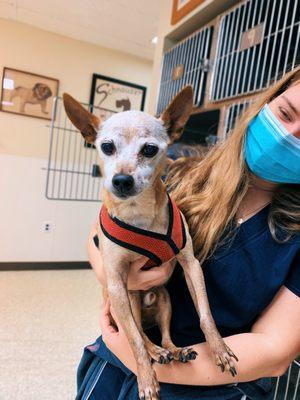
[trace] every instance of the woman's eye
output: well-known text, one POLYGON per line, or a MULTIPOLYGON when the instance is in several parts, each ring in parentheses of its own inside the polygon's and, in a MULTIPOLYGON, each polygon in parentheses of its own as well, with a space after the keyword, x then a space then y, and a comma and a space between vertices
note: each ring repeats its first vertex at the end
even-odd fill
POLYGON ((112 155, 114 153, 115 149, 115 148, 114 144, 110 142, 106 142, 101 144, 101 148, 104 154, 108 155, 112 155))
POLYGON ((146 144, 141 150, 141 154, 146 157, 150 157, 149 158, 153 157, 157 154, 158 150, 158 147, 155 145, 146 144))
POLYGON ((284 109, 280 108, 280 112, 284 120, 288 121, 289 122, 293 121, 292 120, 289 115, 284 109))

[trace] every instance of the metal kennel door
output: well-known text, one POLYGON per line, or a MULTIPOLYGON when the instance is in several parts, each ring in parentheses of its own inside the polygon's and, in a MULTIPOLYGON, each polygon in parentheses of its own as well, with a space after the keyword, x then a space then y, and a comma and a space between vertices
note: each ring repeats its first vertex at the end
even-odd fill
POLYGON ((293 68, 300 63, 300 50, 299 46, 300 32, 300 0, 248 0, 223 16, 221 20, 218 38, 217 50, 210 93, 210 100, 219 101, 261 90, 267 87, 274 81, 280 79, 285 72, 293 68))
POLYGON ((157 115, 161 114, 175 95, 186 85, 191 84, 194 90, 194 103, 197 107, 201 105, 204 97, 206 78, 208 69, 209 57, 212 39, 213 27, 210 26, 195 33, 175 46, 164 54, 162 65, 160 88, 157 105, 157 115))
POLYGON ((234 128, 236 120, 246 109, 250 104, 253 100, 245 100, 243 101, 231 104, 226 110, 224 128, 224 137, 234 128))
MULTIPOLYGON (((50 141, 46 185, 46 198, 50 200, 96 201, 100 200, 101 196, 102 180, 100 176, 97 151, 93 145, 86 143, 79 131, 72 125, 65 112, 63 105, 62 98, 58 97, 54 99, 52 118, 50 128, 50 141)), ((87 109, 95 114, 106 118, 115 112, 94 106, 93 107, 85 103, 80 103, 87 109)))

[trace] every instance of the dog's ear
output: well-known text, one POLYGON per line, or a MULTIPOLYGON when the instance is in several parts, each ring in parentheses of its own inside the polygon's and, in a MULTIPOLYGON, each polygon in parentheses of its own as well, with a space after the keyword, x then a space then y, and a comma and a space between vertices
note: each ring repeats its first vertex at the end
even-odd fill
POLYGON ((90 143, 94 143, 95 142, 100 125, 100 119, 96 116, 89 112, 77 101, 73 97, 66 93, 63 93, 63 99, 64 107, 67 115, 76 128, 80 131, 85 140, 90 143))
POLYGON ((169 136, 171 143, 180 138, 184 127, 190 116, 193 106, 193 90, 192 86, 188 85, 183 88, 174 98, 160 116, 160 118, 163 122, 169 136))

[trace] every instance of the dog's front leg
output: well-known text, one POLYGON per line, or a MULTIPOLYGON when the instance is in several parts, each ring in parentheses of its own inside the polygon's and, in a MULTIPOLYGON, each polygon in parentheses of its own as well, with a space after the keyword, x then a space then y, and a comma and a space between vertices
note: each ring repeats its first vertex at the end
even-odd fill
POLYGON ((228 370, 234 377, 236 374, 236 370, 232 358, 238 360, 232 351, 225 343, 218 331, 212 316, 207 296, 202 268, 199 262, 194 255, 191 237, 188 235, 186 247, 176 256, 184 271, 188 287, 200 319, 200 326, 203 332, 212 352, 215 357, 216 364, 221 367, 221 371, 228 370))
POLYGON ((47 109, 46 111, 47 103, 47 99, 45 100, 41 100, 40 103, 41 106, 41 110, 44 114, 48 114, 47 109))
POLYGON ((117 318, 123 329, 127 337, 134 354, 135 359, 137 363, 137 379, 140 399, 147 400, 155 400, 159 399, 159 384, 154 370, 142 336, 138 328, 132 313, 127 288, 127 281, 129 266, 129 264, 125 265, 123 261, 113 266, 110 260, 109 268, 106 269, 107 273, 107 288, 109 297, 117 318))

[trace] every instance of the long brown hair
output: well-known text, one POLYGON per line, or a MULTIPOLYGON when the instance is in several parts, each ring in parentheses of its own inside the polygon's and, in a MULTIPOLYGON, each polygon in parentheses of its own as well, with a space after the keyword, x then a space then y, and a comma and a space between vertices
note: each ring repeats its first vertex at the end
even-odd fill
MULTIPOLYGON (((195 253, 201 262, 211 256, 215 250, 225 230, 229 227, 229 234, 235 231, 235 216, 242 200, 247 192, 251 179, 251 173, 244 159, 243 151, 245 135, 249 123, 257 115, 264 105, 282 93, 290 86, 300 82, 300 67, 287 74, 278 82, 260 95, 259 99, 252 103, 237 122, 233 130, 226 139, 218 143, 203 157, 185 161, 181 159, 174 162, 168 173, 167 184, 175 201, 184 214, 188 223, 194 246, 195 253)), ((300 185, 294 184, 279 184, 274 193, 270 207, 268 223, 273 239, 281 243, 288 240, 295 234, 300 233, 300 185), (285 232, 284 238, 279 238, 278 233, 279 228, 285 232)))

